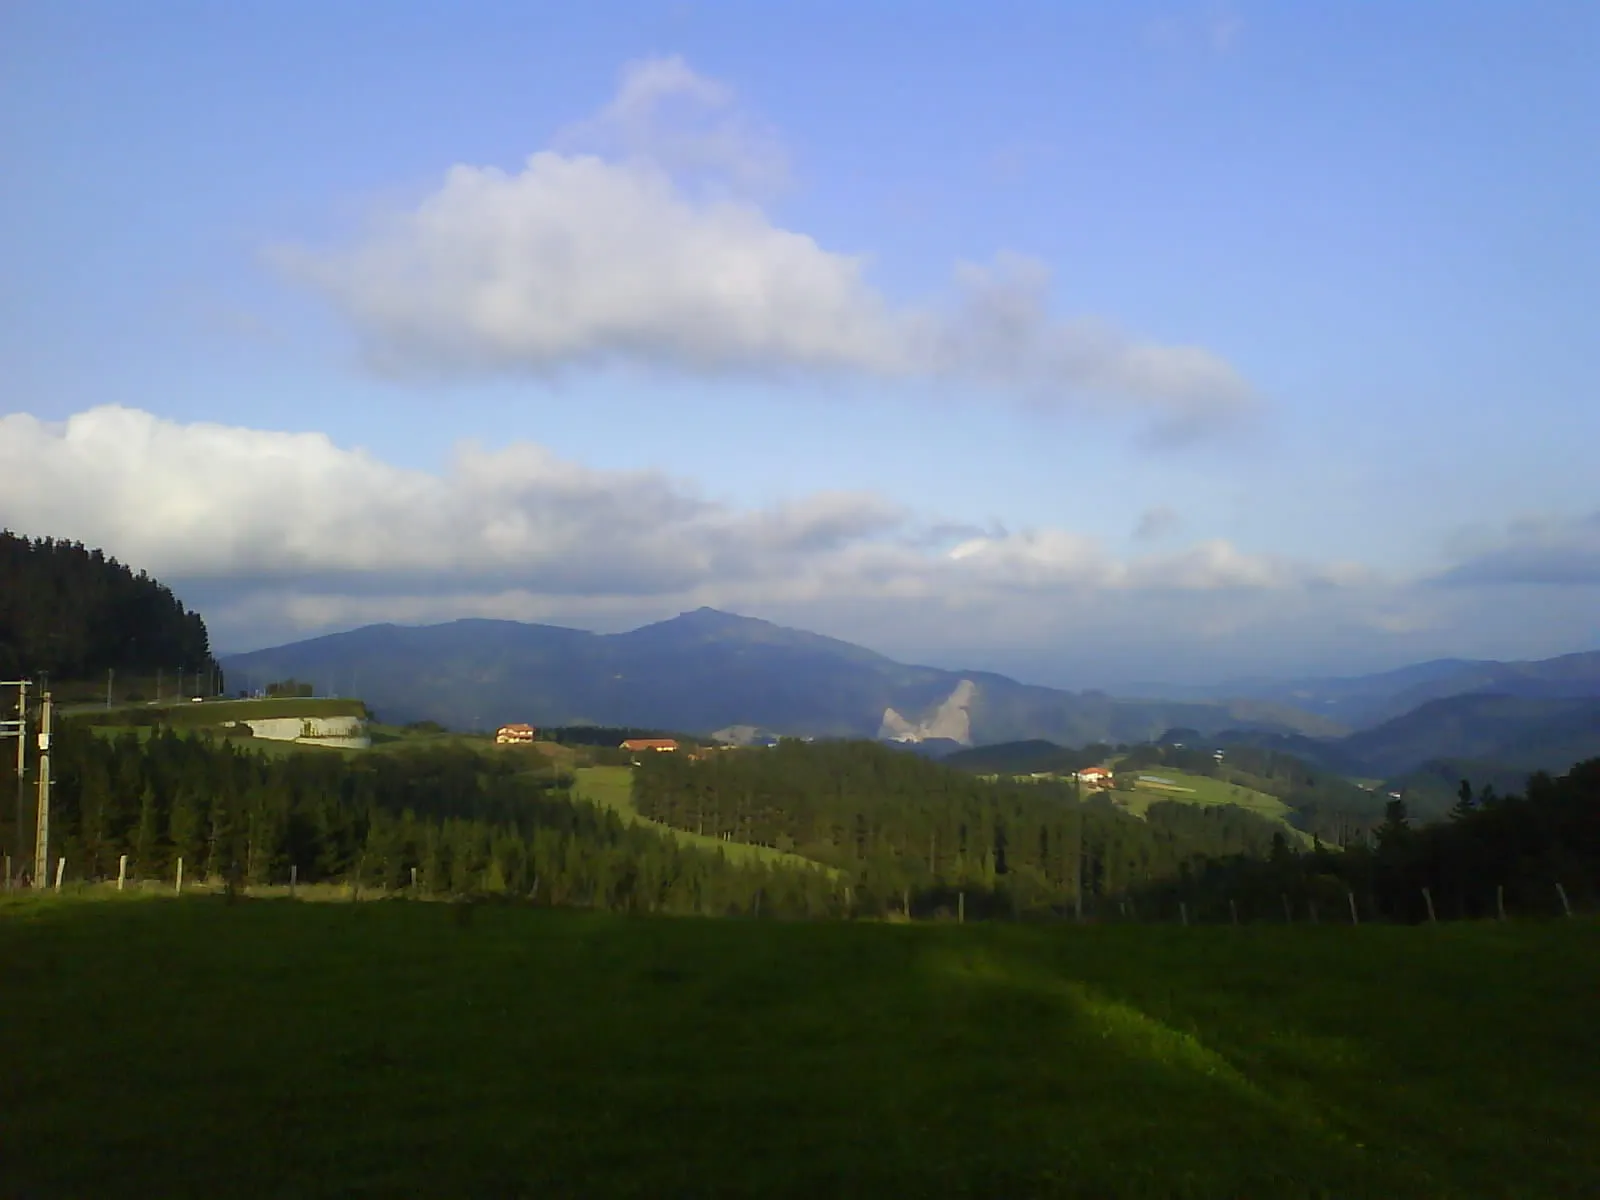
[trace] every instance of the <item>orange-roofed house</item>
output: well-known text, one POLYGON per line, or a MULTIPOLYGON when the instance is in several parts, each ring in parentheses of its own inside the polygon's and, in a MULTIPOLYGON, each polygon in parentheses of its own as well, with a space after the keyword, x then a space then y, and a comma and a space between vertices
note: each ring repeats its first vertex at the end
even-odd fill
POLYGON ((515 723, 502 726, 496 731, 496 744, 531 744, 536 740, 537 732, 536 728, 526 723, 515 723))
POLYGON ((1094 786, 1101 786, 1108 785, 1112 779, 1112 772, 1107 768, 1099 766, 1092 766, 1076 772, 1076 777, 1080 782, 1094 786))
POLYGON ((624 740, 621 744, 621 749, 631 752, 653 751, 662 752, 671 752, 679 750, 679 745, 675 739, 658 739, 640 738, 624 740))

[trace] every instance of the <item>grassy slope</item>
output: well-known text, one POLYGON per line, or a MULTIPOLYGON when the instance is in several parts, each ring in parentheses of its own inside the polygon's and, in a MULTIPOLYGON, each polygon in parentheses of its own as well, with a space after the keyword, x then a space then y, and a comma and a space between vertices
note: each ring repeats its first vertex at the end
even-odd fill
POLYGON ((1590 998, 1600 993, 1600 926, 1588 921, 1421 927, 907 926, 636 919, 489 906, 458 927, 449 906, 394 903, 327 905, 202 900, 0 904, 0 1056, 8 1070, 0 1111, 5 1154, 0 1193, 33 1196, 743 1195, 778 1196, 1580 1196, 1600 1190, 1600 1114, 1592 1072, 1600 1046, 1590 998))
POLYGON ((806 858, 767 847, 722 841, 713 837, 684 831, 641 816, 635 809, 632 798, 632 769, 628 767, 595 766, 577 768, 574 795, 616 812, 626 820, 655 828, 687 845, 709 850, 721 850, 732 863, 755 861, 792 867, 817 868, 819 864, 806 858))
POLYGON ((1244 808, 1275 820, 1283 820, 1294 811, 1280 799, 1256 790, 1209 777, 1191 774, 1157 765, 1138 773, 1172 781, 1172 787, 1141 780, 1133 793, 1120 793, 1129 801, 1130 811, 1141 812, 1157 800, 1169 800, 1206 806, 1228 804, 1244 808))
POLYGON ((1257 790, 1205 776, 1196 775, 1158 765, 1138 772, 1171 781, 1173 787, 1141 780, 1133 792, 1107 792, 1130 813, 1142 816, 1153 803, 1170 801, 1206 806, 1235 805, 1282 824, 1287 836, 1309 845, 1312 837, 1290 823, 1294 810, 1279 798, 1257 790))

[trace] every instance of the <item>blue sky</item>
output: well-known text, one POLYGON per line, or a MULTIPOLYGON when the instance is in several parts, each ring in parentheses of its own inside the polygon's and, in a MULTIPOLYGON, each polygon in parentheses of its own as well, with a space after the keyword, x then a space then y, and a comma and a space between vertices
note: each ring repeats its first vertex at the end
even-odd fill
POLYGON ((613 630, 709 602, 944 665, 992 666, 1065 687, 1387 666, 1429 655, 1524 657, 1600 646, 1600 365, 1599 9, 1590 4, 594 4, 44 4, 0 8, 0 306, 0 525, 89 541, 175 581, 230 650, 368 622, 496 615, 613 630))

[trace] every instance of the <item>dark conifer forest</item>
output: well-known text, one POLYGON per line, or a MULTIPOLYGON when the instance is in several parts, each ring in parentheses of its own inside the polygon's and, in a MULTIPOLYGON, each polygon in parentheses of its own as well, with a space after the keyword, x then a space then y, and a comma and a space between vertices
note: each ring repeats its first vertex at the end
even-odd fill
POLYGON ((0 529, 0 678, 34 677, 42 673, 59 680, 87 678, 110 670, 142 672, 179 668, 195 671, 211 662, 207 631, 199 614, 187 610, 166 585, 80 543, 48 538, 31 539, 0 529))
POLYGON ((867 910, 953 908, 958 893, 966 892, 968 910, 1007 915, 1077 911, 1081 901, 1092 910, 1110 898, 1176 874, 1201 856, 1268 853, 1276 825, 1240 808, 1155 804, 1143 820, 1117 810, 1106 798, 1080 799, 1070 783, 1005 783, 985 781, 928 760, 867 742, 807 743, 787 741, 773 749, 721 752, 696 760, 670 755, 651 755, 636 770, 635 801, 639 812, 676 828, 794 852, 839 869, 856 881, 867 910))
POLYGON ((570 779, 552 774, 535 753, 499 754, 458 745, 420 748, 354 757, 318 751, 270 755, 201 732, 182 735, 164 727, 143 740, 133 731, 108 739, 80 721, 67 721, 56 738, 53 819, 56 851, 70 862, 74 879, 116 878, 120 856, 128 855, 130 878, 173 880, 180 857, 187 877, 243 887, 270 884, 335 882, 379 894, 407 894, 416 870, 416 894, 516 896, 544 904, 589 906, 623 911, 725 914, 821 915, 838 910, 843 894, 826 872, 730 864, 722 855, 690 848, 571 796, 570 779))
MULTIPOLYGON (((790 744, 768 751, 718 754, 695 762, 659 754, 644 761, 635 777, 638 810, 675 827, 794 851, 839 868, 859 882, 868 908, 936 912, 964 890, 989 915, 1063 914, 1080 908, 1094 917, 1213 920, 1425 920, 1459 918, 1559 912, 1600 899, 1600 760, 1580 764, 1559 779, 1536 773, 1521 796, 1501 796, 1465 782, 1448 821, 1416 826, 1397 801, 1369 838, 1336 848, 1296 846, 1281 826, 1234 806, 1201 807, 1175 802, 1154 803, 1143 820, 1118 810, 1102 795, 1080 804, 1068 783, 989 783, 924 760, 865 743, 790 744)), ((1343 789, 1281 754, 1259 762, 1289 791, 1340 796, 1343 789)))

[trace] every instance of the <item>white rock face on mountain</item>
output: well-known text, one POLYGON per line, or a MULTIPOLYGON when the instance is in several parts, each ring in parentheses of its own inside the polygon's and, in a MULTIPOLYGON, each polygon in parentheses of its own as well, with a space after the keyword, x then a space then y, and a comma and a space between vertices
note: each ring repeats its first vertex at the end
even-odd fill
POLYGON ((970 707, 977 693, 977 687, 971 680, 961 680, 949 695, 928 717, 916 722, 909 720, 891 707, 885 709, 879 732, 879 739, 907 742, 919 742, 932 739, 952 740, 965 745, 972 745, 970 707))

